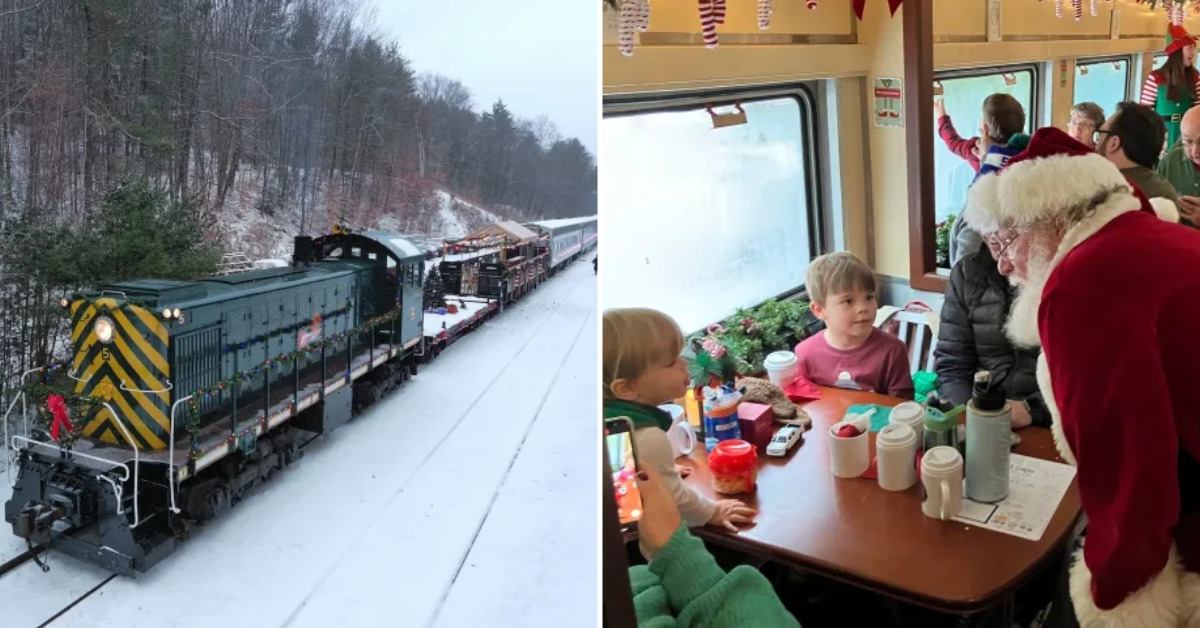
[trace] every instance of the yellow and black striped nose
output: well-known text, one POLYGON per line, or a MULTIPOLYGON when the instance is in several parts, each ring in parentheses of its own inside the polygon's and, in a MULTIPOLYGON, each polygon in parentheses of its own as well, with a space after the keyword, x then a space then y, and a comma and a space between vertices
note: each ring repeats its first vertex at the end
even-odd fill
MULTIPOLYGON (((169 411, 170 393, 166 390, 170 372, 168 360, 168 334, 164 325, 149 310, 108 297, 75 300, 70 306, 74 355, 72 366, 76 394, 107 402, 120 415, 120 419, 141 450, 165 449, 169 435, 169 411)), ((83 435, 114 444, 126 444, 126 439, 108 409, 103 406, 85 421, 83 435)))

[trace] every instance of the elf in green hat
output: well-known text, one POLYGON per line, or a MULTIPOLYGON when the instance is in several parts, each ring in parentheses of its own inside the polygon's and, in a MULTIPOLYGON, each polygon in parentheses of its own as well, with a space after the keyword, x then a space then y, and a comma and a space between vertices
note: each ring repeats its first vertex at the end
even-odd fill
POLYGON ((1167 130, 1167 138, 1164 152, 1176 144, 1180 136, 1180 123, 1183 113, 1200 98, 1200 75, 1194 66, 1196 46, 1196 40, 1181 26, 1169 25, 1167 43, 1164 52, 1169 56, 1163 65, 1149 74, 1143 86, 1140 99, 1141 104, 1153 107, 1163 119, 1167 130))

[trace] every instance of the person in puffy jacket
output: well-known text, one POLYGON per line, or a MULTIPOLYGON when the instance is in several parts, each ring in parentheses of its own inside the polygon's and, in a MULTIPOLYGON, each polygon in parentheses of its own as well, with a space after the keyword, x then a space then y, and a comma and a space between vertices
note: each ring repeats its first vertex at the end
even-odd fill
POLYGON ((1013 426, 1017 428, 1029 425, 1050 426, 1050 416, 1039 393, 1035 373, 1038 351, 1016 348, 1005 335, 1005 327, 1016 289, 999 273, 995 259, 1005 244, 993 235, 983 239, 986 245, 963 257, 953 268, 945 293, 935 351, 935 370, 938 376, 938 396, 946 407, 953 407, 966 402, 971 396, 974 374, 980 370, 989 370, 1001 382, 1012 404, 1013 426))

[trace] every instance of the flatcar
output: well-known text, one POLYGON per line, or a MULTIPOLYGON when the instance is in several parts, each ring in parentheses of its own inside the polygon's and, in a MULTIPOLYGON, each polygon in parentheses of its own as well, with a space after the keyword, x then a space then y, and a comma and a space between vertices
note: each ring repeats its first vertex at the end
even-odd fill
POLYGON ((445 242, 439 268, 443 283, 449 291, 461 296, 478 296, 497 300, 502 307, 529 292, 548 276, 550 255, 537 233, 514 221, 505 221, 486 226, 460 239, 445 242))

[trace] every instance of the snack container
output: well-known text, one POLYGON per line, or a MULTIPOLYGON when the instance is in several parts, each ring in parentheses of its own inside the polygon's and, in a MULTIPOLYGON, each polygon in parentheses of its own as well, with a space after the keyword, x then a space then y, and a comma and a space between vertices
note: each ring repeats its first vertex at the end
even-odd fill
POLYGON ((730 495, 754 492, 757 478, 757 454, 755 446, 741 439, 721 441, 715 446, 708 459, 714 491, 730 495))

